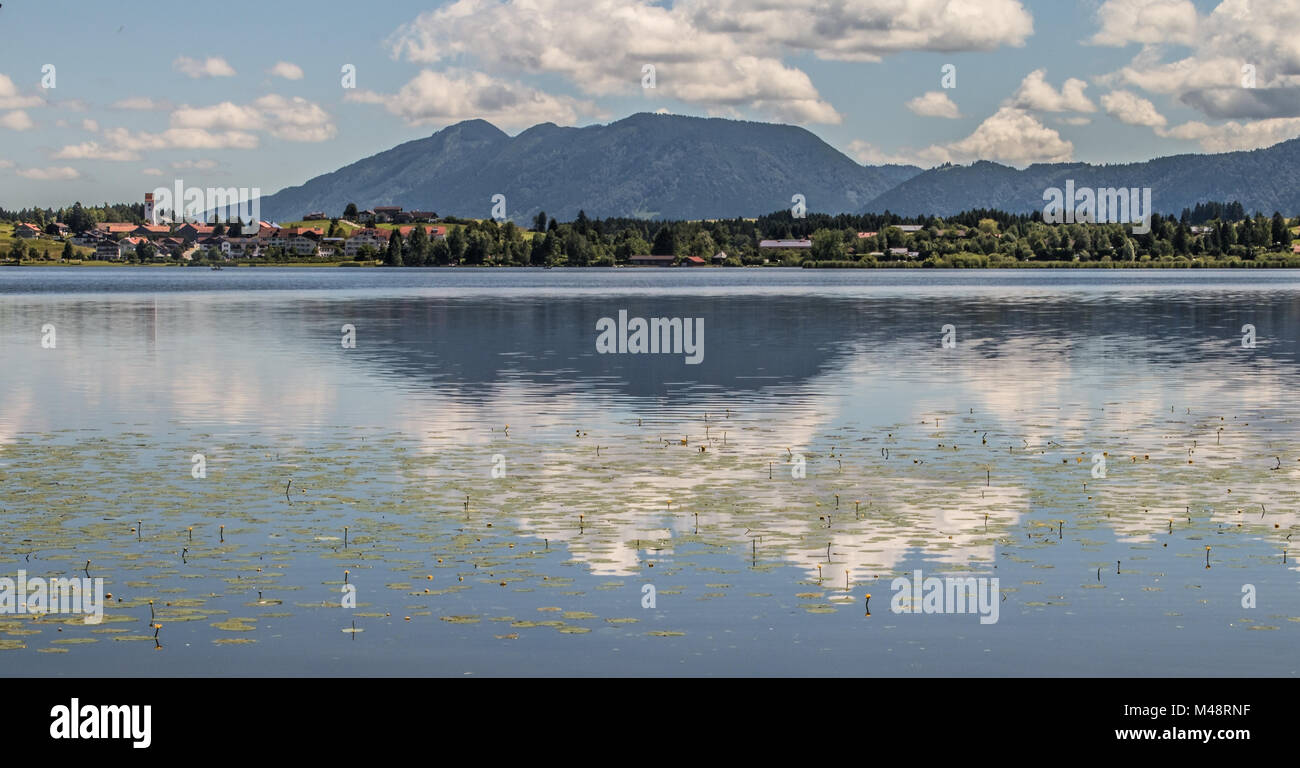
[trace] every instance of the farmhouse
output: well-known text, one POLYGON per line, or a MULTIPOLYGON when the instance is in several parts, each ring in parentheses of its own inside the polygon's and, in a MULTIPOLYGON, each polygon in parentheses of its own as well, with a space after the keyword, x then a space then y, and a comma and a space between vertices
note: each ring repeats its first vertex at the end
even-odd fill
POLYGON ((21 223, 16 226, 14 231, 15 237, 26 239, 37 238, 41 233, 40 228, 32 224, 26 223, 21 223))
POLYGON ((115 241, 105 239, 96 244, 95 249, 95 258, 103 260, 120 260, 123 255, 123 246, 119 243, 115 241))

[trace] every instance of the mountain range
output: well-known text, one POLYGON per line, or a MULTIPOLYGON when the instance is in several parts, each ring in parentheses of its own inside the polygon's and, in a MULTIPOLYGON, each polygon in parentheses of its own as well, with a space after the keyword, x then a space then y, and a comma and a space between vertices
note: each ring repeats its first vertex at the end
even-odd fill
POLYGON ((512 137, 484 120, 463 121, 261 199, 262 218, 292 221, 313 210, 337 216, 351 202, 362 208, 390 205, 463 217, 486 218, 496 215, 494 195, 503 195, 505 215, 520 224, 529 223, 539 211, 569 221, 581 211, 594 218, 617 216, 676 219, 751 217, 793 207, 795 195, 802 195, 807 212, 836 213, 892 212, 904 215, 951 215, 963 210, 990 208, 1026 213, 1044 208, 1043 191, 1071 180, 1079 187, 1151 187, 1154 210, 1174 214, 1199 202, 1239 200, 1248 211, 1299 213, 1300 205, 1300 138, 1263 149, 1216 154, 1185 154, 1126 164, 1051 163, 1019 169, 988 161, 923 169, 908 165, 863 166, 801 127, 748 121, 641 113, 607 124, 573 128, 541 123, 512 137))

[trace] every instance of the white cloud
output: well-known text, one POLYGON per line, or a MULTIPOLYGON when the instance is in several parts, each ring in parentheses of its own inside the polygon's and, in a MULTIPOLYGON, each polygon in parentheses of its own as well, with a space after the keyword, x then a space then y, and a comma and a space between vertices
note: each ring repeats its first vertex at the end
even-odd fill
POLYGON ((1055 112, 1071 111, 1080 112, 1095 112, 1097 107, 1083 94, 1088 84, 1081 79, 1071 78, 1065 81, 1059 92, 1046 81, 1046 70, 1038 69, 1026 76, 1008 104, 1016 108, 1055 112))
POLYGON ((304 72, 298 65, 285 61, 280 61, 268 70, 268 74, 290 80, 301 80, 304 76, 304 72))
POLYGON ((95 141, 89 141, 80 144, 64 146, 52 156, 56 159, 87 159, 126 162, 136 161, 140 159, 140 155, 136 151, 115 148, 101 145, 95 141))
POLYGON ((483 73, 454 71, 447 73, 424 70, 392 95, 364 91, 347 93, 345 99, 353 102, 380 104, 389 112, 415 125, 431 124, 436 125, 447 124, 473 118, 481 118, 502 127, 526 127, 543 121, 569 125, 576 123, 579 112, 592 113, 597 111, 594 105, 563 96, 553 96, 524 85, 496 79, 483 73))
POLYGON ((1167 43, 1191 45, 1195 40, 1198 17, 1196 9, 1191 0, 1106 0, 1096 12, 1101 27, 1089 42, 1097 45, 1122 46, 1131 43, 1156 44, 1167 43))
POLYGON ((854 140, 850 142, 848 153, 860 163, 867 165, 878 165, 895 164, 910 165, 914 164, 919 165, 925 162, 904 151, 891 153, 877 147, 869 142, 862 140, 854 140))
POLYGON ((201 61, 189 57, 181 56, 174 60, 172 65, 174 69, 193 79, 220 77, 230 77, 236 75, 236 71, 222 57, 209 57, 201 61))
POLYGON ((1200 17, 1189 2, 1126 0, 1115 7, 1137 8, 1158 7, 1166 20, 1160 31, 1151 25, 1145 32, 1130 32, 1127 38, 1117 32, 1107 34, 1107 39, 1131 39, 1146 43, 1130 64, 1099 79, 1109 84, 1134 86, 1155 93, 1173 94, 1183 103, 1211 118, 1280 118, 1300 116, 1300 20, 1300 2, 1289 0, 1273 2, 1250 2, 1246 0, 1223 0, 1207 14, 1200 17), (1167 61, 1165 43, 1182 43, 1192 48, 1191 54, 1167 61))
POLYGON ((251 131, 265 131, 278 138, 292 141, 317 142, 328 140, 336 135, 337 130, 328 113, 318 105, 300 97, 287 98, 274 94, 268 94, 247 105, 238 105, 228 101, 205 107, 182 106, 171 114, 171 124, 174 128, 187 129, 251 131))
POLYGON ((80 173, 74 168, 65 166, 61 167, 31 168, 17 170, 16 173, 21 177, 33 180, 57 181, 68 180, 74 180, 80 177, 80 173))
POLYGON ((173 149, 255 149, 260 145, 257 135, 243 131, 210 131, 200 128, 171 128, 159 133, 141 131, 133 132, 123 128, 112 128, 104 131, 105 138, 116 148, 138 151, 173 149))
POLYGON ((321 142, 333 138, 338 132, 329 114, 319 105, 300 97, 287 98, 274 94, 269 94, 256 100, 253 105, 262 112, 268 122, 271 135, 284 140, 302 142, 321 142))
POLYGON ((1191 121, 1169 129, 1156 129, 1159 135, 1164 137, 1198 141, 1203 150, 1210 152, 1223 152, 1258 149, 1291 139, 1300 137, 1300 118, 1274 118, 1244 123, 1233 121, 1218 125, 1209 125, 1203 122, 1191 121))
POLYGON ((172 109, 172 104, 166 100, 155 100, 149 97, 130 97, 113 103, 110 108, 121 110, 152 111, 166 111, 172 109))
POLYGON ((1126 124, 1151 127, 1164 127, 1167 123, 1166 118, 1160 114, 1152 102, 1130 91, 1118 90, 1103 95, 1100 100, 1103 108, 1107 114, 1126 124))
POLYGON ((930 91, 907 102, 906 106, 913 112, 922 116, 937 117, 951 119, 956 119, 961 117, 958 107, 944 91, 930 91))
POLYGON ((0 127, 16 131, 24 131, 29 130, 35 126, 29 115, 23 110, 17 110, 7 113, 0 117, 0 127))
POLYGON ((0 159, 0 169, 5 169, 13 167, 13 162, 8 160, 0 159))
POLYGON ((1079 116, 1063 116, 1055 118, 1058 123, 1071 126, 1081 126, 1091 124, 1091 118, 1079 116))
POLYGON ((99 131, 99 124, 96 120, 87 118, 82 120, 82 129, 88 132, 94 133, 99 131))
POLYGON ((156 177, 163 175, 163 170, 156 168, 147 168, 142 171, 143 175, 156 177))
POLYGON ((43 106, 45 103, 44 99, 38 96, 26 96, 21 93, 10 78, 4 74, 0 74, 0 109, 19 109, 43 106))
POLYGON ((876 61, 887 55, 911 51, 988 51, 1003 46, 1020 46, 1033 32, 1033 18, 1018 0, 862 0, 832 3, 819 0, 687 0, 672 7, 692 28, 728 35, 748 50, 766 50, 777 47, 796 53, 811 52, 820 58, 853 61, 876 61))
POLYGON ((1073 144, 1062 138, 1058 132, 1044 125, 1025 110, 1010 106, 1003 106, 998 112, 986 119, 970 136, 952 143, 930 147, 922 152, 922 156, 942 161, 967 162, 979 159, 993 160, 1015 165, 1025 165, 1036 162, 1067 162, 1073 154, 1073 144))
POLYGON ((780 3, 755 0, 684 0, 668 8, 645 0, 599 0, 581 5, 562 0, 458 0, 400 27, 389 40, 393 54, 417 63, 473 67, 496 79, 542 74, 562 76, 587 97, 640 94, 658 99, 674 99, 709 110, 751 109, 766 117, 796 123, 840 123, 840 113, 818 93, 807 73, 782 61, 783 57, 810 53, 828 59, 869 60, 901 50, 983 50, 1006 44, 1019 45, 1032 31, 1032 20, 1018 0, 918 0, 904 4, 896 0, 871 0, 829 4, 812 0, 790 0, 780 3), (644 65, 656 67, 656 89, 642 91, 641 78, 644 65))

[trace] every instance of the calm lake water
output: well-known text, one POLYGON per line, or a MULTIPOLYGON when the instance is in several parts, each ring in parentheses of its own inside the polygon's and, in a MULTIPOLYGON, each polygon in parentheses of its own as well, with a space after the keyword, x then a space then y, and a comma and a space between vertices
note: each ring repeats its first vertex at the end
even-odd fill
POLYGON ((136 269, 0 269, 0 577, 101 577, 111 597, 99 625, 74 615, 0 614, 0 674, 7 675, 1297 675, 1300 591, 1291 537, 1300 523, 1300 273, 1263 271, 999 271, 136 269), (626 317, 703 318, 702 354, 598 354, 598 322, 626 317), (893 580, 922 576, 974 578, 997 596, 994 623, 976 613, 932 613, 893 580))

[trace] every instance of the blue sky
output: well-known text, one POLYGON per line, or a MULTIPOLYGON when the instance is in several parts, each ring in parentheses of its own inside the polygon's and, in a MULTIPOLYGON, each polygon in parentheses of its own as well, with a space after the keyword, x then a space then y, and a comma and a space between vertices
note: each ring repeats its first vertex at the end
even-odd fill
POLYGON ((268 194, 464 119, 483 117, 512 134, 538 121, 581 126, 648 110, 801 124, 858 161, 933 164, 988 159, 1017 166, 1049 161, 1123 162, 1179 153, 1258 148, 1300 135, 1300 0, 1111 0, 1075 3, 1028 0, 690 0, 653 3, 642 0, 462 0, 444 4, 401 0, 368 6, 330 2, 174 4, 8 0, 0 11, 0 207, 139 200, 145 192, 183 178, 186 185, 256 187, 268 194), (355 66, 355 88, 344 88, 342 67, 355 66), (654 66, 655 88, 643 87, 646 64, 654 66), (943 84, 944 65, 952 65, 956 81, 943 84))

